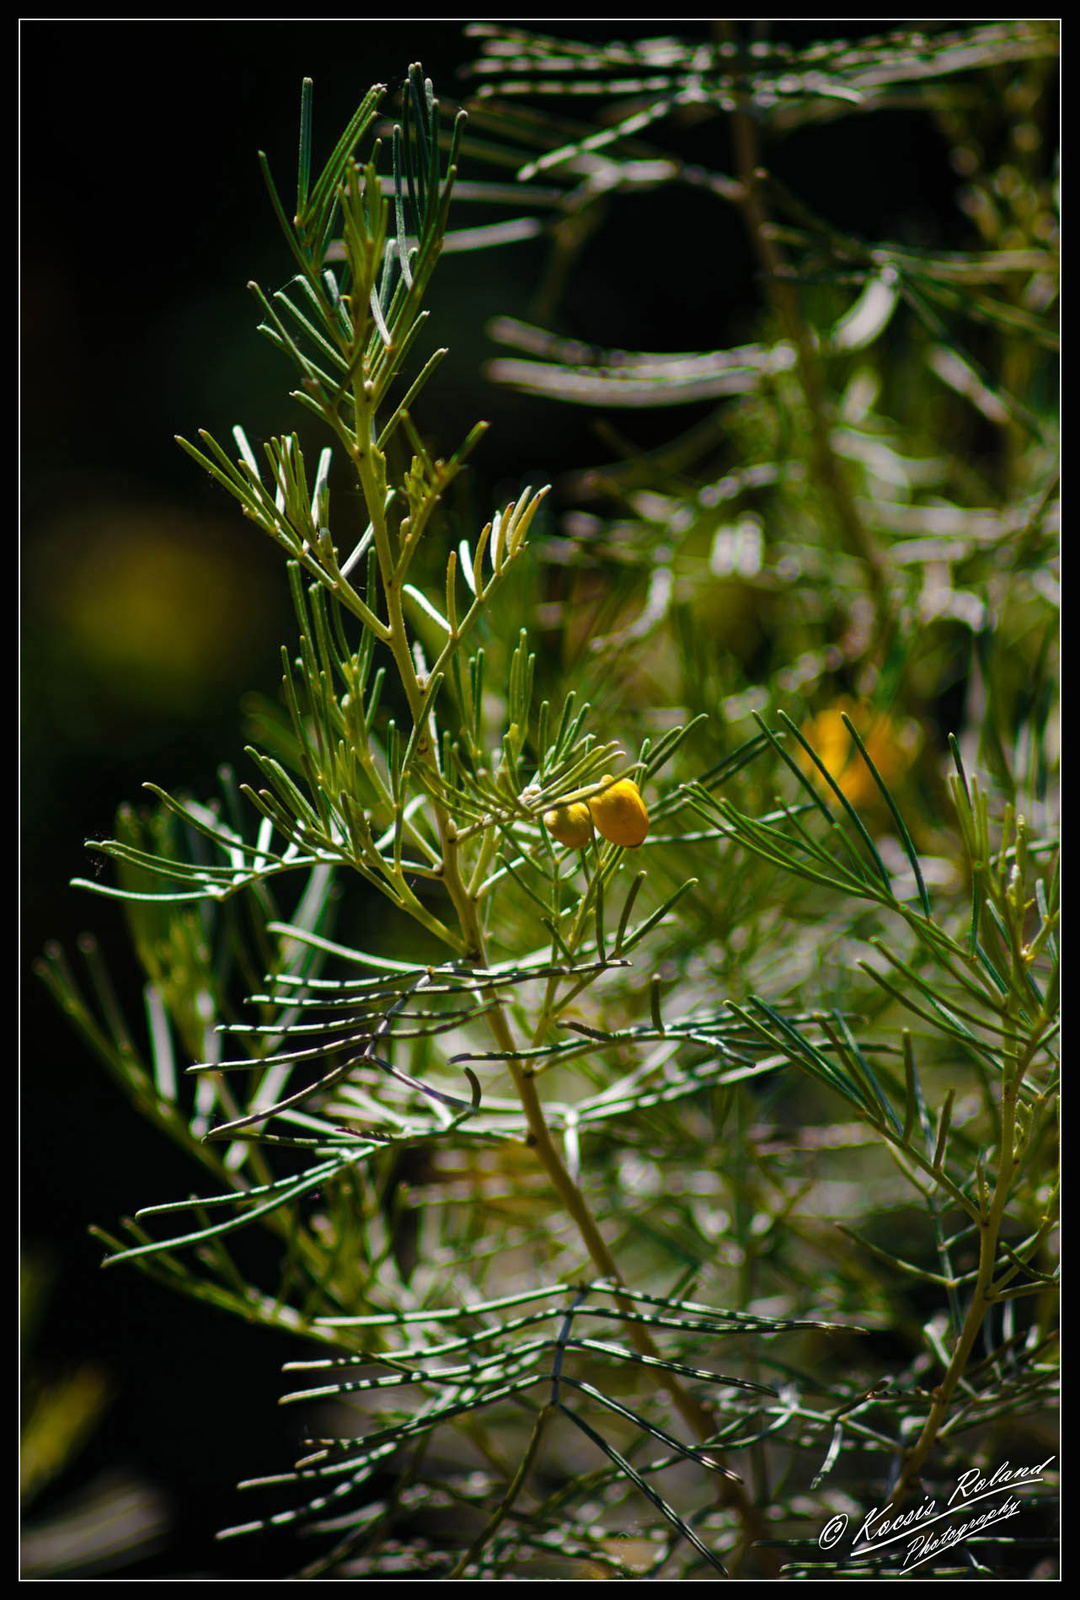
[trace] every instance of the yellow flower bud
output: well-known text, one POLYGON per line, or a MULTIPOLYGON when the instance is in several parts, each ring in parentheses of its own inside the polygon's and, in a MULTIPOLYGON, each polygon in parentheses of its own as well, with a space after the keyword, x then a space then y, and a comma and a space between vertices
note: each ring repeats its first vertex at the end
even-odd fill
POLYGON ((589 799, 588 807, 597 830, 608 841, 621 846, 636 847, 642 844, 648 833, 649 823, 648 813, 636 783, 629 779, 622 779, 589 799))
POLYGON ((584 848, 592 838, 593 830, 589 809, 584 803, 574 802, 551 809, 543 814, 543 820, 546 828, 559 843, 574 848, 584 848))

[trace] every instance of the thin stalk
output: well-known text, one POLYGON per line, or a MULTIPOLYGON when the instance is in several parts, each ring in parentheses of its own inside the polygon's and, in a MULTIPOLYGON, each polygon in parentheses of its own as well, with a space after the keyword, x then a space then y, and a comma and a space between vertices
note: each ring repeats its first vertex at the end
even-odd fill
MULTIPOLYGON (((484 991, 484 1000, 489 1001, 488 1020, 500 1050, 506 1053, 507 1063, 529 1127, 527 1144, 534 1150, 566 1212, 571 1217, 599 1275, 619 1288, 625 1281, 586 1201, 564 1164, 547 1123, 532 1069, 513 1059, 516 1045, 496 992, 484 991)), ((476 950, 478 967, 488 966, 483 932, 476 914, 476 899, 465 894, 456 863, 456 850, 452 845, 447 863, 446 884, 465 917, 461 930, 469 947, 476 950)), ((692 1433, 703 1443, 716 1433, 713 1416, 669 1373, 658 1380, 692 1433)), ((764 1523, 740 1483, 722 1477, 718 1487, 720 1503, 736 1511, 743 1531, 744 1547, 765 1537, 764 1523)), ((631 1341, 641 1355, 662 1361, 663 1357, 647 1330, 637 1322, 627 1324, 631 1341)), ((759 1559, 770 1577, 779 1575, 779 1564, 770 1551, 759 1550, 759 1559)), ((627 1314, 633 1310, 631 1302, 616 1294, 616 1302, 627 1314)), ((715 1453, 718 1464, 723 1465, 722 1453, 715 1453)))
MULTIPOLYGON (((832 506, 845 549, 865 564, 876 612, 878 660, 883 659, 894 624, 888 592, 886 563, 876 540, 864 524, 831 439, 828 402, 813 335, 802 313, 794 276, 774 236, 762 193, 763 178, 757 129, 749 113, 741 105, 731 114, 743 218, 763 271, 767 291, 784 332, 796 354, 796 368, 810 420, 812 465, 815 477, 832 506)), ((724 39, 734 41, 734 23, 724 21, 720 26, 724 39)))
POLYGON ((450 1580, 462 1578, 470 1565, 474 1563, 485 1549, 512 1508, 523 1487, 554 1409, 551 1405, 545 1405, 538 1414, 529 1443, 503 1499, 489 1522, 473 1542, 449 1575, 450 1580))
MULTIPOLYGON (((994 1299, 993 1286, 1000 1231, 1020 1156, 1016 1144, 1016 1106, 1022 1074, 1016 1048, 1005 1044, 998 1169, 993 1191, 987 1204, 979 1207, 979 1261, 975 1283, 963 1327, 941 1383, 932 1391, 933 1403, 917 1443, 906 1457, 887 1504, 897 1506, 903 1502, 936 1443, 946 1421, 956 1391, 985 1318, 994 1299)), ((1015 1000, 1009 1010, 1016 1010, 1015 1000)))

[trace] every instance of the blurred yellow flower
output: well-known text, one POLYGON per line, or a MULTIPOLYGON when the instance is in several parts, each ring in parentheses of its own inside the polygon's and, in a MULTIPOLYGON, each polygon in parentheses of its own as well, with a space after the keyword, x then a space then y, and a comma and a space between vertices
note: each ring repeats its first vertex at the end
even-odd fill
MULTIPOLYGON (((891 790, 900 783, 913 763, 919 747, 918 728, 912 721, 900 721, 874 707, 870 702, 844 696, 802 725, 801 731, 852 806, 874 810, 885 805, 875 780, 842 719, 845 713, 859 734, 873 763, 885 784, 891 790)), ((799 763, 828 799, 834 797, 808 756, 799 752, 799 763)))

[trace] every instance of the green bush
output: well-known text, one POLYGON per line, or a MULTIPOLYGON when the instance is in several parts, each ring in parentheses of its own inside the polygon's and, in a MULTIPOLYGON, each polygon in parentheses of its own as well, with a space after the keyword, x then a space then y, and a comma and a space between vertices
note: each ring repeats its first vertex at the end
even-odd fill
POLYGON ((475 104, 447 118, 415 66, 391 128, 372 89, 318 174, 312 169, 311 83, 304 84, 296 213, 269 189, 293 262, 285 288, 258 298, 264 332, 297 369, 296 397, 321 433, 180 443, 285 554, 298 634, 284 652, 281 702, 252 704, 251 784, 222 769, 219 795, 122 809, 110 844, 118 882, 82 885, 124 901, 150 1019, 144 1042, 121 1015, 96 946, 84 947, 93 999, 56 948, 40 965, 60 1004, 142 1114, 207 1169, 207 1194, 148 1206, 104 1241, 107 1260, 298 1341, 286 1399, 312 1408, 312 1445, 292 1468, 252 1481, 260 1508, 227 1532, 298 1526, 315 1536, 306 1575, 501 1578, 808 1576, 853 1572, 1033 1575, 1046 1554, 1055 1445, 1057 1068, 1055 215, 1046 103, 1057 38, 1050 24, 1023 21, 794 47, 741 41, 576 44, 483 26, 475 104), (581 479, 520 488, 478 529, 459 478, 483 425, 439 460, 413 417, 444 352, 420 360, 428 285, 442 250, 496 248, 529 236, 548 241, 535 324, 498 318, 492 334, 527 356, 493 362, 492 381, 580 408, 698 407, 692 427, 644 449, 605 423, 614 461, 581 479), (548 330, 590 242, 625 198, 657 190, 669 205, 673 281, 702 270, 679 221, 685 191, 701 191, 744 226, 761 274, 753 340, 732 349, 607 352, 548 330), (933 121, 962 179, 963 252, 853 236, 813 210, 771 172, 780 142, 901 107, 933 121), (985 1530, 935 1548, 915 1525, 972 1470, 989 1478, 1023 1468, 1024 1539, 985 1530), (531 102, 549 90, 601 99, 595 122, 548 119, 531 102), (458 168, 495 222, 449 228, 458 168), (730 135, 730 173, 704 167, 713 125, 730 135), (897 1544, 882 1529, 895 1516, 916 1530, 897 1544))

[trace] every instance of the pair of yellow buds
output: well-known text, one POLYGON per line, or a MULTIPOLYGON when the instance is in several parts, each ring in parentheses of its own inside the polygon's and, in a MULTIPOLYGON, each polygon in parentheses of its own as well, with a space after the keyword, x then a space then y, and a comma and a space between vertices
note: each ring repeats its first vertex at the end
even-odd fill
POLYGON ((556 807, 544 813, 543 820, 547 829, 559 843, 577 849, 584 848, 593 837, 593 825, 602 837, 617 845, 634 848, 641 845, 648 833, 649 823, 648 813, 636 783, 629 779, 622 779, 612 784, 608 774, 601 781, 610 786, 589 798, 588 802, 574 802, 556 807))

